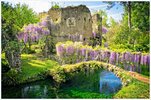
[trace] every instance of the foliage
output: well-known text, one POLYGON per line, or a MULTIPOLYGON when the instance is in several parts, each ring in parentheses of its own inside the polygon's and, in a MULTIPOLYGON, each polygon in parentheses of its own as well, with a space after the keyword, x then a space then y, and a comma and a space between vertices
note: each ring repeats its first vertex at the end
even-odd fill
POLYGON ((132 28, 130 32, 128 26, 124 25, 126 24, 120 24, 122 25, 117 25, 113 27, 110 28, 108 32, 105 36, 105 38, 106 38, 110 48, 128 49, 133 50, 131 51, 145 52, 149 52, 149 32, 142 32, 138 29, 134 28, 132 28))
POLYGON ((2 46, 3 50, 5 47, 5 43, 6 45, 8 41, 17 40, 16 37, 16 35, 20 29, 24 26, 24 24, 34 23, 38 21, 38 19, 35 13, 34 11, 33 13, 33 10, 27 7, 29 6, 25 5, 22 5, 18 4, 13 7, 12 5, 8 3, 2 2, 2 46))
POLYGON ((132 2, 132 10, 131 14, 132 18, 132 26, 139 29, 140 31, 144 32, 149 31, 150 25, 149 19, 150 15, 149 16, 150 7, 150 3, 148 2, 132 2))
POLYGON ((10 41, 12 42, 8 42, 6 45, 6 51, 12 51, 10 52, 18 51, 20 48, 20 46, 18 42, 16 41, 10 41))
MULTIPOLYGON (((131 16, 132 28, 137 28, 142 32, 148 32, 149 30, 149 2, 131 2, 131 8, 132 6, 131 12, 131 16)), ((127 8, 125 8, 125 12, 123 17, 123 21, 125 24, 126 25, 127 25, 128 15, 127 16, 128 11, 127 13, 127 8)))
POLYGON ((116 94, 115 94, 113 98, 121 98, 119 99, 124 98, 132 98, 130 99, 135 98, 149 98, 149 90, 150 92, 149 88, 149 84, 144 83, 139 81, 136 81, 130 84, 126 87, 124 87, 116 94))
POLYGON ((114 27, 119 24, 111 17, 110 18, 110 27, 114 27))
POLYGON ((50 8, 55 9, 59 9, 61 7, 57 4, 54 5, 50 8))
POLYGON ((120 4, 124 6, 124 10, 123 19, 119 24, 114 22, 115 21, 111 19, 111 24, 112 24, 109 31, 105 37, 106 39, 107 37, 107 42, 109 43, 109 47, 113 48, 114 45, 114 49, 115 48, 120 47, 120 49, 130 49, 134 51, 149 52, 149 2, 125 2, 122 1, 118 2, 106 2, 110 5, 108 5, 109 9, 110 9, 115 5, 119 3, 120 4), (132 23, 130 28, 130 23, 132 23), (128 21, 129 19, 129 23, 128 25, 128 21), (116 46, 117 44, 117 47, 116 46))
POLYGON ((2 62, 1 61, 2 65, 2 73, 5 73, 9 71, 10 69, 8 63, 5 59, 2 58, 1 60, 2 62))
POLYGON ((63 82, 65 82, 65 77, 64 73, 65 75, 63 68, 59 66, 57 67, 56 67, 52 69, 50 69, 50 75, 52 76, 56 83, 61 84, 63 82))
POLYGON ((79 90, 75 88, 73 88, 73 87, 66 90, 61 91, 67 95, 62 94, 63 96, 63 98, 81 98, 86 99, 99 98, 112 98, 112 95, 107 95, 93 92, 79 90))
POLYGON ((43 21, 39 23, 35 25, 36 24, 30 24, 27 26, 25 26, 23 27, 21 32, 19 32, 19 34, 17 36, 18 40, 24 43, 25 47, 23 48, 26 49, 28 52, 28 54, 31 50, 31 44, 39 41, 40 39, 44 41, 45 39, 46 41, 46 37, 50 34, 49 28, 48 30, 47 23, 48 25, 47 21, 43 21), (27 43, 28 45, 29 48, 27 48, 27 43))
MULTIPOLYGON (((43 60, 36 56, 31 54, 23 54, 21 55, 22 63, 22 68, 21 66, 22 71, 16 74, 17 75, 13 78, 18 80, 16 80, 16 84, 27 83, 25 82, 30 82, 42 79, 46 77, 47 76, 47 72, 49 68, 50 69, 56 66, 58 66, 58 63, 54 61, 45 59, 46 60, 43 60)), ((3 83, 3 85, 11 85, 14 83, 6 84, 8 83, 3 83)), ((4 77, 7 76, 8 73, 7 73, 3 75, 4 77)), ((13 77, 11 76, 13 75, 9 74, 10 77, 13 77)), ((3 81, 3 78, 2 79, 3 81)))
POLYGON ((147 54, 145 54, 138 52, 137 53, 133 52, 123 51, 123 52, 108 50, 104 50, 99 47, 100 46, 93 48, 90 46, 86 45, 82 45, 82 43, 78 42, 72 43, 74 42, 68 41, 69 42, 61 43, 61 42, 57 44, 56 45, 57 54, 62 61, 63 62, 65 62, 61 64, 71 64, 80 62, 84 61, 88 61, 92 60, 101 61, 122 67, 127 70, 139 72, 141 73, 141 66, 144 65, 147 67, 142 67, 144 72, 149 72, 148 68, 150 61, 150 56, 147 54))
MULTIPOLYGON (((102 24, 101 22, 102 26, 107 27, 109 27, 108 22, 107 24, 108 17, 106 12, 102 10, 97 11, 99 12, 94 12, 100 15, 99 16, 102 18, 102 24)), ((100 22, 99 21, 99 23, 100 23, 100 22)))
POLYGON ((7 73, 3 73, 2 76, 2 83, 5 87, 6 84, 6 86, 9 85, 16 85, 18 80, 18 76, 17 78, 18 74, 18 72, 15 68, 11 68, 7 73))
POLYGON ((22 4, 24 5, 16 4, 13 8, 12 5, 8 3, 2 2, 2 19, 3 19, 5 24, 7 25, 5 26, 13 24, 13 29, 20 30, 25 24, 34 23, 38 21, 40 20, 38 19, 37 16, 34 11, 27 6, 28 5, 22 4))

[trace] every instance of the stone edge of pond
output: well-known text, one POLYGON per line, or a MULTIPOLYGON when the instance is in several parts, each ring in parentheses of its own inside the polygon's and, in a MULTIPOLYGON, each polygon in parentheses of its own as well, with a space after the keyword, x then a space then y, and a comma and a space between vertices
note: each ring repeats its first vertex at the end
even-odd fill
POLYGON ((70 64, 59 66, 56 67, 52 69, 47 69, 49 70, 43 73, 40 73, 25 80, 16 80, 15 82, 15 79, 13 84, 13 82, 9 84, 8 84, 5 86, 10 85, 16 85, 28 83, 44 79, 48 76, 51 76, 54 80, 56 82, 60 84, 65 81, 71 79, 73 75, 74 76, 77 73, 81 71, 86 71, 91 70, 89 71, 94 72, 94 70, 100 69, 104 69, 112 72, 118 77, 120 78, 122 82, 122 86, 126 86, 134 80, 134 79, 129 73, 129 72, 121 68, 114 65, 109 64, 107 63, 96 61, 89 61, 85 62, 82 62, 74 64, 70 64))
POLYGON ((81 62, 76 64, 72 64, 62 65, 61 67, 57 67, 53 69, 50 69, 49 75, 58 83, 61 84, 61 83, 66 81, 67 80, 71 79, 73 75, 74 76, 77 73, 81 71, 85 71, 88 72, 88 70, 94 72, 94 70, 99 69, 103 69, 113 72, 116 76, 120 78, 122 82, 122 86, 126 86, 130 83, 135 80, 129 73, 129 72, 121 68, 114 65, 109 64, 97 61, 88 61, 86 62, 81 62))

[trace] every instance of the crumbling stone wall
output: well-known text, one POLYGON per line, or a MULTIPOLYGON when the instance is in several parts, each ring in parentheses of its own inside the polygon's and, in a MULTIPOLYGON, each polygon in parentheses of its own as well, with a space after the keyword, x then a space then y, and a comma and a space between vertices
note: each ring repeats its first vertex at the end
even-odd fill
POLYGON ((48 14, 54 23, 60 23, 61 21, 61 13, 62 15, 61 9, 58 8, 54 9, 56 8, 51 8, 48 12, 48 14))
POLYGON ((102 23, 101 22, 102 20, 100 16, 98 15, 100 14, 94 14, 92 17, 92 26, 93 32, 97 33, 98 35, 100 33, 101 35, 101 25, 102 23))
MULTIPOLYGON (((99 39, 98 43, 96 43, 94 44, 101 45, 102 43, 102 29, 101 25, 102 23, 102 19, 98 14, 94 14, 92 17, 90 11, 85 5, 78 5, 80 6, 75 6, 73 7, 69 6, 65 8, 52 8, 47 12, 47 16, 51 21, 50 30, 51 28, 51 36, 56 39, 54 39, 54 43, 70 40, 75 41, 81 41, 85 43, 89 43, 90 37, 94 37, 92 35, 92 32, 95 32, 97 36, 96 38, 99 39)), ((40 14, 42 15, 46 15, 46 12, 40 14)))
POLYGON ((82 5, 79 6, 73 7, 70 6, 65 8, 56 9, 52 8, 48 11, 48 14, 50 18, 51 18, 55 27, 51 30, 53 36, 56 36, 56 41, 63 41, 67 40, 78 41, 87 41, 92 34, 92 19, 90 11, 86 6, 82 5))
POLYGON ((100 39, 98 40, 100 41, 96 41, 99 42, 94 44, 101 45, 102 45, 102 19, 99 14, 94 14, 92 17, 92 30, 93 28, 92 32, 96 34, 96 38, 100 39))

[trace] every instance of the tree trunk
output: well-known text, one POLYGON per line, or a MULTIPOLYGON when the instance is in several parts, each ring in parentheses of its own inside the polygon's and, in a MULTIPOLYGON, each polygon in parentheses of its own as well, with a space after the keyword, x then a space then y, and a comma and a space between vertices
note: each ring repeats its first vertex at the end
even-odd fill
POLYGON ((128 6, 127 4, 128 8, 128 24, 130 30, 131 28, 131 3, 132 2, 128 1, 128 6))

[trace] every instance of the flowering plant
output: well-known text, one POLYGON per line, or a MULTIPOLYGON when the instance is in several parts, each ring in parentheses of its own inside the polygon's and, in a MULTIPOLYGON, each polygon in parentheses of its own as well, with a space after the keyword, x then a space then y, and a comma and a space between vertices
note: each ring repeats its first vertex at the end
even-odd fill
POLYGON ((138 53, 129 52, 125 51, 120 53, 120 52, 108 50, 101 49, 101 47, 98 47, 98 46, 94 48, 92 46, 84 45, 80 42, 74 42, 69 41, 62 43, 60 42, 56 44, 56 47, 57 55, 63 59, 64 60, 68 60, 69 63, 71 59, 72 60, 71 62, 73 63, 81 62, 83 61, 94 60, 101 61, 115 65, 122 66, 124 66, 122 67, 128 70, 131 70, 131 66, 133 66, 137 67, 135 70, 133 68, 133 71, 138 71, 136 69, 140 69, 141 64, 142 65, 149 66, 150 60, 150 56, 148 54, 138 53))

